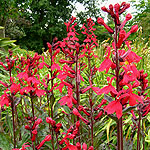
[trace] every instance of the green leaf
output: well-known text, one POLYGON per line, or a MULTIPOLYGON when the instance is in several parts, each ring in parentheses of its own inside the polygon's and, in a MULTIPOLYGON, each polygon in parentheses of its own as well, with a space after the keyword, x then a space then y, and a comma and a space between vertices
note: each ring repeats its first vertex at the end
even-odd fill
POLYGON ((9 115, 8 116, 8 112, 6 116, 6 121, 10 132, 12 137, 13 137, 13 126, 12 121, 9 115))
POLYGON ((50 95, 50 103, 52 107, 54 103, 55 102, 55 98, 54 95, 50 95))
POLYGON ((6 136, 7 135, 2 132, 0 132, 0 148, 3 150, 11 150, 11 146, 9 141, 6 136))
POLYGON ((110 125, 112 121, 112 119, 110 119, 109 123, 108 121, 106 132, 107 130, 107 140, 109 144, 109 135, 110 125))
POLYGON ((0 25, 0 30, 5 28, 1 26, 0 25))
POLYGON ((17 41, 15 40, 4 39, 0 41, 0 47, 4 47, 9 45, 17 41))
POLYGON ((137 105, 133 106, 126 107, 123 111, 123 113, 126 113, 137 107, 137 105))
POLYGON ((111 97, 105 94, 104 95, 104 99, 108 101, 108 102, 112 102, 113 100, 111 97))

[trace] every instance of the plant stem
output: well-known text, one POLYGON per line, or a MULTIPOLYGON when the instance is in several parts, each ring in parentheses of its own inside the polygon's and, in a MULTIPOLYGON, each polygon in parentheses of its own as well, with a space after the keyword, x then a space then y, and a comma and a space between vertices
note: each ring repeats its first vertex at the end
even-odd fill
POLYGON ((14 148, 16 148, 16 136, 15 132, 16 130, 15 125, 15 121, 14 108, 14 101, 12 96, 11 109, 12 107, 12 112, 13 126, 13 132, 14 144, 14 148))
POLYGON ((31 100, 32 112, 32 116, 34 120, 34 105, 33 100, 32 93, 30 93, 31 100))
POLYGON ((143 150, 145 150, 145 137, 144 128, 144 124, 143 126, 144 122, 144 119, 142 119, 142 129, 143 137, 142 135, 143 139, 143 150))
MULTIPOLYGON (((51 140, 52 141, 52 147, 53 147, 53 150, 54 150, 54 132, 52 128, 52 140, 51 140)), ((53 119, 53 102, 51 102, 51 117, 53 119)), ((52 59, 52 50, 50 54, 51 57, 51 67, 53 65, 53 59, 52 59)), ((51 89, 53 86, 54 85, 54 82, 53 79, 51 80, 51 89)), ((51 77, 53 76, 53 72, 52 72, 52 69, 50 70, 50 73, 51 73, 51 77)), ((52 97, 54 95, 53 90, 51 91, 52 97)), ((48 105, 49 105, 49 99, 48 99, 48 105)), ((53 98, 51 99, 53 101, 53 98)), ((53 49, 52 49, 53 50, 53 49)), ((49 107, 49 106, 48 106, 49 107)))
MULTIPOLYGON (((90 118, 91 116, 91 146, 93 146, 93 110, 92 97, 92 92, 90 88, 89 93, 89 100, 91 112, 90 118)), ((92 74, 91 65, 90 57, 90 53, 88 53, 88 68, 90 77, 89 75, 89 77, 91 82, 92 82, 92 76, 91 78, 92 74)))
MULTIPOLYGON (((80 84, 79 78, 78 67, 78 55, 76 51, 76 57, 75 55, 76 61, 76 71, 75 75, 76 85, 76 95, 77 103, 76 107, 78 108, 80 101, 80 96, 79 92, 80 84)), ((80 144, 80 128, 79 126, 78 137, 78 141, 80 144)), ((79 121, 79 117, 77 117, 77 121, 79 121)))
MULTIPOLYGON (((11 102, 12 113, 13 125, 13 132, 14 144, 14 148, 16 148, 16 132, 15 134, 16 130, 15 123, 15 119, 14 106, 14 98, 12 93, 11 96, 12 100, 11 98, 12 101, 11 102)), ((11 70, 9 70, 9 74, 11 80, 11 71, 11 70)), ((11 87, 12 83, 10 79, 10 85, 11 87)))
POLYGON ((141 126, 140 128, 141 118, 141 112, 139 108, 139 119, 138 126, 137 139, 137 150, 140 150, 140 134, 141 126))
MULTIPOLYGON (((116 65, 116 71, 115 69, 116 75, 116 89, 118 93, 120 91, 119 80, 119 68, 120 70, 119 65, 119 59, 117 45, 118 28, 116 22, 115 24, 115 33, 114 37, 115 47, 115 52, 116 56, 115 54, 116 62, 115 61, 116 65)), ((123 150, 123 137, 122 122, 122 117, 118 120, 117 125, 117 150, 123 150)))
POLYGON ((58 138, 58 134, 56 132, 56 137, 57 145, 58 149, 56 150, 60 150, 59 145, 58 138))

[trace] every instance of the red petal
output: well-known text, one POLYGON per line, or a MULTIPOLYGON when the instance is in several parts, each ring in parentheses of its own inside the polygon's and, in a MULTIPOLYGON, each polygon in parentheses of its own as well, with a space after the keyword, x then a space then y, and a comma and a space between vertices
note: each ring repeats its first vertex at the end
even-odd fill
POLYGON ((100 72, 105 70, 106 68, 106 74, 108 72, 110 67, 111 67, 112 63, 112 61, 108 58, 103 61, 98 69, 100 72))

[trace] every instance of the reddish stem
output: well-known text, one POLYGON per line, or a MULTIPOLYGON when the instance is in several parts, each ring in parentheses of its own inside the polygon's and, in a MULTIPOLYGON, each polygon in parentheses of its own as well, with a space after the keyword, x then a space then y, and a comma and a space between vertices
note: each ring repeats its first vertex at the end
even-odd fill
MULTIPOLYGON (((115 22, 115 33, 114 37, 115 47, 115 52, 116 56, 115 54, 116 60, 116 68, 115 73, 116 71, 116 89, 119 93, 120 89, 119 82, 119 59, 117 45, 118 30, 117 24, 115 22)), ((117 125, 117 150, 123 150, 123 137, 122 122, 122 117, 118 120, 117 125)))
MULTIPOLYGON (((77 103, 76 107, 78 108, 78 107, 80 103, 80 96, 79 92, 80 84, 79 78, 78 74, 79 76, 78 69, 78 55, 77 52, 75 57, 76 59, 76 72, 75 76, 76 84, 76 95, 77 103)), ((80 130, 79 128, 78 135, 78 141, 80 144, 80 130)), ((79 117, 77 117, 77 121, 79 121, 79 117)))
MULTIPOLYGON (((92 92, 90 88, 89 93, 89 100, 91 112, 90 119, 91 117, 91 146, 93 146, 93 110, 92 97, 92 92)), ((90 77, 89 77, 91 82, 92 82, 91 75, 92 77, 91 66, 90 55, 88 52, 88 65, 89 73, 90 77)))
POLYGON ((15 125, 15 121, 14 108, 14 101, 12 96, 11 109, 12 107, 12 112, 13 126, 13 132, 14 144, 14 148, 16 148, 16 135, 15 131, 16 131, 15 125))
POLYGON ((141 118, 141 111, 139 109, 139 119, 138 126, 137 139, 137 150, 140 150, 140 134, 141 126, 140 128, 141 118))
MULTIPOLYGON (((51 138, 52 144, 53 150, 54 150, 54 132, 52 128, 52 140, 51 138)), ((53 120, 53 102, 51 102, 51 117, 53 120)), ((53 65, 52 54, 52 50, 50 54, 51 58, 51 67, 53 65)), ((52 88, 54 83, 53 80, 53 78, 51 81, 51 88, 52 88)), ((50 70, 51 76, 52 77, 53 75, 52 69, 50 70)), ((51 91, 52 95, 54 95, 53 90, 51 91)), ((49 101, 48 99, 48 103, 49 105, 49 101)), ((52 98, 51 100, 53 100, 52 98)))

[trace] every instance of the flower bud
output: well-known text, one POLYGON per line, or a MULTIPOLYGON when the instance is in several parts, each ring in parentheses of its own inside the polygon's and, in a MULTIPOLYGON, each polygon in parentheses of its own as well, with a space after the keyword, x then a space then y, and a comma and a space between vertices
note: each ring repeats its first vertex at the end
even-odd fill
POLYGON ((138 25, 133 25, 130 31, 132 33, 136 32, 138 29, 138 25))
POLYGON ((83 142, 82 148, 83 150, 87 150, 87 145, 84 143, 83 142))
POLYGON ((110 11, 114 12, 113 11, 113 5, 111 3, 109 6, 110 11))
POLYGON ((51 136, 52 135, 47 135, 44 140, 45 141, 50 141, 52 139, 51 136))
POLYGON ((80 121, 77 121, 76 123, 76 127, 79 128, 80 125, 80 121))
POLYGON ((104 6, 100 8, 105 12, 109 12, 109 10, 104 6))
POLYGON ((119 11, 120 7, 120 5, 118 3, 114 5, 115 12, 117 13, 119 11))
POLYGON ((98 17, 97 22, 102 25, 104 24, 104 20, 102 18, 98 17))
POLYGON ((132 17, 132 15, 130 13, 126 15, 126 21, 130 20, 132 17))

